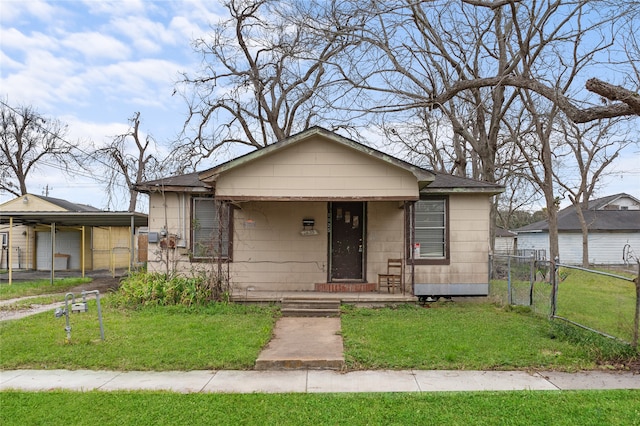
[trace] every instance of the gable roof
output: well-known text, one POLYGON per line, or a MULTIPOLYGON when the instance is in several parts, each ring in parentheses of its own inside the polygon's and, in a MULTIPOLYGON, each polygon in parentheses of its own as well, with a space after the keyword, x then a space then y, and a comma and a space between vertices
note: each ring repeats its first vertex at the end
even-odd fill
MULTIPOLYGON (((590 231, 619 231, 640 232, 640 210, 609 210, 604 208, 617 200, 624 197, 635 199, 627 194, 622 193, 600 198, 589 202, 587 210, 583 210, 584 217, 590 231)), ((573 205, 563 209, 558 212, 558 230, 568 232, 581 232, 580 222, 574 206, 573 205)), ((518 233, 541 232, 548 232, 549 225, 547 220, 542 220, 514 230, 518 233)))
POLYGON ((628 198, 632 200, 636 203, 640 205, 640 201, 628 194, 624 193, 620 193, 593 200, 588 202, 588 210, 602 210, 613 204, 617 201, 622 198, 628 198))
POLYGON ((68 211, 79 212, 93 212, 102 211, 102 210, 92 206, 83 204, 79 204, 68 201, 67 200, 50 197, 40 196, 36 196, 39 198, 53 204, 58 206, 68 211))
POLYGON ((291 146, 317 135, 322 136, 351 149, 372 156, 390 164, 408 171, 414 175, 420 184, 421 193, 428 194, 474 193, 497 194, 503 192, 504 188, 500 185, 482 181, 436 172, 419 167, 380 151, 339 135, 321 127, 316 126, 268 146, 236 158, 206 170, 148 181, 136 186, 139 191, 146 193, 162 190, 167 191, 180 191, 197 193, 212 192, 214 187, 217 176, 236 167, 250 163, 286 147, 291 146))
POLYGON ((200 180, 213 183, 219 175, 236 167, 247 164, 286 148, 292 146, 316 136, 320 136, 346 147, 371 156, 390 164, 408 171, 414 175, 419 183, 420 188, 424 186, 435 179, 434 173, 367 146, 318 126, 314 126, 297 134, 257 150, 236 158, 207 170, 201 172, 199 176, 200 180))

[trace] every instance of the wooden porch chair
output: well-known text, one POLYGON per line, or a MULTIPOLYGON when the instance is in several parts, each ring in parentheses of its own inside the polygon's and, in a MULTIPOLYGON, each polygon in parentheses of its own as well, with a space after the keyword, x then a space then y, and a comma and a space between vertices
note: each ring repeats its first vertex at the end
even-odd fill
POLYGON ((402 289, 403 283, 403 264, 402 259, 388 259, 387 266, 387 272, 383 274, 378 274, 378 291, 381 291, 382 288, 386 288, 388 293, 395 293, 395 289, 397 285, 399 290, 402 289))

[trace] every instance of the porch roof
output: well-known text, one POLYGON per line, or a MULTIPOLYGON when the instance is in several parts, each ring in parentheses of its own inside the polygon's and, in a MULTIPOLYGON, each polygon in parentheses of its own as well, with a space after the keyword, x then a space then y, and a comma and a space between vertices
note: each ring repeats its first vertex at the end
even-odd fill
POLYGON ((130 226, 139 227, 148 225, 148 215, 143 213, 133 212, 84 211, 80 212, 57 211, 53 212, 16 212, 2 211, 0 214, 0 223, 7 224, 11 220, 16 224, 34 225, 39 224, 44 224, 49 225, 54 223, 61 226, 130 226))

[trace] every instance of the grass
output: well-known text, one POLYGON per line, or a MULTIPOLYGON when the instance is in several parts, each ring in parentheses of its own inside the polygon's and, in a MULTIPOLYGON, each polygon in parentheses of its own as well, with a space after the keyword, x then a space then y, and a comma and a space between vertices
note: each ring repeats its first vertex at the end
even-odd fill
POLYGON ((494 305, 477 303, 437 303, 429 309, 413 306, 375 310, 365 309, 344 309, 342 316, 342 332, 345 344, 345 358, 350 368, 375 369, 477 369, 504 370, 537 368, 567 370, 592 369, 601 363, 614 363, 633 354, 627 346, 609 342, 595 341, 582 342, 578 339, 564 339, 565 335, 556 330, 556 326, 524 309, 503 309, 494 305))
POLYGON ((303 424, 326 425, 346 424, 351 425, 383 424, 388 425, 423 424, 472 425, 521 425, 542 424, 565 425, 640 425, 640 391, 618 390, 614 391, 543 391, 445 393, 322 394, 183 394, 152 392, 54 392, 42 393, 2 392, 2 410, 0 414, 0 423, 7 426, 30 424, 65 425, 92 425, 98 423, 108 425, 183 425, 202 424, 231 425, 241 424, 252 425, 298 425, 303 424))
MULTIPOLYGON (((631 343, 633 334, 636 295, 634 283, 628 281, 579 270, 565 268, 561 268, 559 272, 560 279, 556 304, 556 315, 631 343)), ((551 284, 543 282, 536 282, 534 286, 533 303, 532 309, 535 313, 545 316, 550 315, 551 284)), ((528 304, 530 282, 521 280, 512 280, 512 287, 513 303, 519 305, 528 304)), ((493 299, 503 304, 507 304, 507 280, 492 280, 490 292, 493 299)), ((625 275, 618 272, 613 273, 617 275, 625 275)), ((630 279, 634 277, 627 274, 630 279)))
POLYGON ((84 283, 90 282, 92 279, 87 277, 83 278, 69 278, 55 279, 52 284, 50 280, 42 280, 18 282, 14 282, 10 284, 4 282, 0 283, 0 300, 5 300, 15 298, 40 295, 56 293, 62 293, 74 287, 84 283))
POLYGON ((63 368, 68 369, 164 370, 221 369, 245 369, 252 368, 261 349, 270 338, 275 316, 273 309, 221 304, 198 308, 170 307, 152 307, 134 310, 111 307, 107 300, 102 307, 105 341, 101 341, 95 303, 90 301, 89 313, 71 314, 71 344, 65 342, 65 318, 55 318, 50 311, 19 320, 0 323, 0 339, 2 346, 0 357, 0 367, 6 369, 24 368, 39 369, 63 368))
POLYGON ((577 270, 569 269, 560 269, 560 275, 564 278, 558 285, 557 308, 556 315, 560 316, 619 338, 628 342, 632 341, 635 307, 635 285, 631 282, 577 270))
MULTIPOLYGON (((65 318, 56 318, 48 312, 17 320, 0 323, 0 368, 153 370, 252 369, 260 351, 270 338, 277 315, 277 309, 225 304, 186 308, 179 306, 128 309, 115 307, 107 297, 102 298, 105 341, 101 341, 95 303, 91 300, 88 313, 71 315, 71 343, 65 343, 65 318)), ((397 308, 373 309, 345 307, 342 314, 342 331, 348 369, 483 369, 502 370, 539 368, 564 370, 593 369, 602 364, 614 364, 633 356, 628 347, 605 339, 580 339, 581 329, 572 334, 562 330, 563 324, 555 325, 522 309, 505 309, 489 304, 437 303, 428 309, 412 305, 397 308)))

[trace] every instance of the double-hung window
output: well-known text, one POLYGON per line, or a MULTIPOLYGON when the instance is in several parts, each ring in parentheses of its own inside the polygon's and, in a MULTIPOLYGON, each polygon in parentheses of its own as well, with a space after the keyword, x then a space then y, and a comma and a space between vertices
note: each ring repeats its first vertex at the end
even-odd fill
POLYGON ((204 260, 218 258, 224 258, 228 259, 230 255, 230 209, 228 204, 223 202, 217 201, 213 198, 197 197, 192 198, 192 244, 191 251, 193 260, 204 260))
POLYGON ((413 211, 413 238, 412 257, 415 263, 447 263, 449 259, 449 234, 448 199, 445 197, 430 197, 421 199, 414 204, 413 211))

